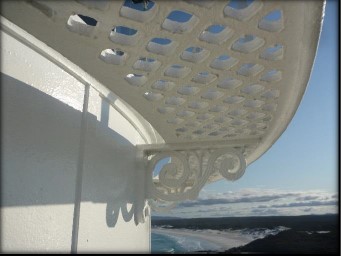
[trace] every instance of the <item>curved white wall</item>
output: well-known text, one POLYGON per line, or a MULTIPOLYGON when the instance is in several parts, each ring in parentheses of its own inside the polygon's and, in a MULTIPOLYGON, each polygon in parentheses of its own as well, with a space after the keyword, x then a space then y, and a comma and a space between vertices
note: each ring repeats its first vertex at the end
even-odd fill
POLYGON ((150 221, 147 216, 145 223, 141 223, 139 218, 144 206, 144 168, 136 158, 135 145, 144 141, 132 125, 126 120, 93 88, 86 89, 84 85, 52 63, 5 33, 1 31, 1 53, 2 129, 1 140, 2 144, 1 179, 1 252, 150 252, 150 221))

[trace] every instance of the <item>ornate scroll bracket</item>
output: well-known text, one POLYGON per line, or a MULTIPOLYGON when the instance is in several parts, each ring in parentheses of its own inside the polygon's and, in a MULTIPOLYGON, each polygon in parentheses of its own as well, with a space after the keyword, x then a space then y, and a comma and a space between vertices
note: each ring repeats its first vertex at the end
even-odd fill
POLYGON ((243 176, 246 166, 246 162, 242 153, 232 148, 220 148, 218 149, 201 149, 173 150, 169 149, 165 150, 145 151, 145 158, 147 161, 147 198, 150 199, 152 207, 157 210, 168 210, 177 202, 185 200, 193 200, 197 198, 202 188, 208 181, 221 176, 231 181, 237 180, 243 176), (162 207, 156 205, 155 202, 162 202, 167 205, 162 207))

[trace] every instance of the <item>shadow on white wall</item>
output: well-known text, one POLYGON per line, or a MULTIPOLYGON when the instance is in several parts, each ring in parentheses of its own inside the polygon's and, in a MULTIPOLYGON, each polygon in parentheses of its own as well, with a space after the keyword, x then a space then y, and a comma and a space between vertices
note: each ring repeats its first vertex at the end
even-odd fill
MULTIPOLYGON (((1 203, 2 207, 10 207, 40 205, 62 205, 75 203, 75 190, 77 173, 82 113, 58 100, 28 85, 5 74, 1 74, 2 94, 2 159, 1 163, 2 179, 1 203)), ((81 204, 90 202, 96 204, 106 204, 106 211, 91 218, 104 218, 108 227, 115 227, 120 213, 124 221, 129 222, 134 218, 135 225, 144 221, 145 207, 145 195, 143 181, 140 177, 144 177, 143 169, 140 169, 141 163, 137 162, 135 146, 119 134, 108 127, 108 120, 102 116, 100 123, 95 116, 88 112, 84 154, 81 204)), ((85 214, 83 219, 82 214, 83 205, 81 205, 80 220, 86 222, 89 217, 85 214)))

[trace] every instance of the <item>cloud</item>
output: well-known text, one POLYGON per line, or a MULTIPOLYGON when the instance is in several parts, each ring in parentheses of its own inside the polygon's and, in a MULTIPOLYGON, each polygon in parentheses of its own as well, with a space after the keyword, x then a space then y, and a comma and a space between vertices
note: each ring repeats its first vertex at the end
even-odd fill
POLYGON ((320 190, 300 191, 290 191, 275 189, 250 188, 233 191, 229 191, 217 193, 213 191, 205 190, 201 192, 198 199, 194 201, 185 201, 180 203, 172 212, 174 216, 187 218, 200 217, 217 217, 240 216, 287 216, 311 214, 316 214, 337 213, 338 196, 333 193, 320 190))
POLYGON ((276 209, 252 209, 251 212, 256 214, 259 215, 278 215, 279 213, 280 212, 276 209))
POLYGON ((335 206, 339 203, 338 202, 334 200, 325 201, 321 200, 323 201, 318 201, 300 202, 294 202, 282 204, 265 205, 261 205, 257 207, 259 208, 283 208, 292 207, 315 206, 335 206))
POLYGON ((297 197, 296 200, 299 201, 303 201, 314 200, 319 198, 319 196, 315 195, 316 196, 307 195, 309 196, 297 197))
POLYGON ((333 214, 337 213, 337 207, 325 206, 318 206, 314 207, 310 207, 306 208, 307 207, 279 208, 257 208, 251 209, 247 216, 290 216, 312 214, 333 214))
POLYGON ((265 202, 280 198, 280 197, 275 195, 273 196, 254 196, 239 198, 227 198, 207 199, 201 199, 194 201, 186 201, 182 203, 180 203, 179 207, 185 207, 202 206, 206 206, 220 204, 229 204, 242 203, 261 202, 265 202))
POLYGON ((185 201, 179 204, 179 207, 207 206, 219 204, 227 204, 248 203, 256 203, 267 202, 279 199, 298 196, 300 195, 300 193, 288 192, 284 193, 280 193, 267 190, 258 190, 260 189, 250 191, 250 189, 242 190, 235 193, 227 192, 227 193, 207 194, 204 196, 207 198, 200 198, 194 201, 185 201))

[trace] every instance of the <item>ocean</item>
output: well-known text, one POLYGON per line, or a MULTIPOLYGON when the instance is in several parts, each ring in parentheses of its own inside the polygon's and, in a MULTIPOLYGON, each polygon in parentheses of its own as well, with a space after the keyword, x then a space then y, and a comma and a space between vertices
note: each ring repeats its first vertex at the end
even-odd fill
POLYGON ((185 236, 179 236, 160 234, 152 232, 151 235, 151 241, 152 249, 151 247, 152 254, 163 253, 171 253, 169 254, 178 253, 183 253, 199 251, 219 251, 220 247, 212 243, 202 240, 185 236))
POLYGON ((229 230, 222 231, 206 229, 202 230, 184 229, 177 230, 160 227, 162 228, 154 228, 152 232, 151 240, 152 246, 152 253, 183 253, 201 251, 210 251, 217 252, 222 251, 245 244, 259 238, 263 238, 269 235, 275 235, 287 229, 286 227, 277 227, 273 229, 259 229, 229 230))

